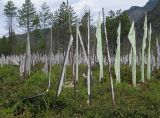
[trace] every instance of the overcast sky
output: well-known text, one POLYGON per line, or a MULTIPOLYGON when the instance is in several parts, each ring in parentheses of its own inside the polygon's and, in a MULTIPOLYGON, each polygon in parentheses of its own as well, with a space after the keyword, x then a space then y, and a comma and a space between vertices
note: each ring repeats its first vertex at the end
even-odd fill
MULTIPOLYGON (((91 10, 91 14, 92 16, 96 16, 97 15, 100 10, 101 12, 102 7, 106 8, 105 9, 105 11, 107 14, 109 10, 116 10, 120 9, 125 10, 129 9, 132 6, 144 6, 147 2, 149 0, 69 0, 69 4, 71 4, 74 8, 77 13, 81 18, 82 13, 83 15, 83 10, 86 9, 90 8, 91 10)), ((40 6, 41 6, 43 2, 47 2, 47 3, 50 7, 51 11, 54 12, 60 5, 63 1, 67 1, 65 0, 31 0, 34 4, 38 12, 40 10, 40 6)), ((8 32, 5 27, 6 25, 6 21, 5 23, 6 18, 3 14, 4 5, 6 4, 8 0, 0 0, 0 37, 4 36, 2 35, 7 35, 8 32)), ((16 7, 21 8, 21 7, 25 0, 11 0, 15 3, 16 7)), ((20 32, 23 30, 19 28, 18 29, 18 25, 15 25, 16 29, 16 33, 20 32)))

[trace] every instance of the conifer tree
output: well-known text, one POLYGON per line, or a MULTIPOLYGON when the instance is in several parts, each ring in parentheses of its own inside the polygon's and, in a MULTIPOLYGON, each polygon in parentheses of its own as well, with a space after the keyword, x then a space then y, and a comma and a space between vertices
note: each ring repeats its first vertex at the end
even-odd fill
POLYGON ((30 36, 29 34, 30 32, 33 28, 35 24, 35 20, 37 15, 36 16, 36 11, 34 5, 31 1, 32 0, 25 0, 25 2, 20 10, 18 10, 19 13, 18 18, 20 27, 23 27, 27 29, 27 39, 26 50, 25 65, 24 70, 25 71, 24 74, 25 77, 27 73, 28 74, 30 75, 31 67, 31 52, 30 48, 31 50, 30 45, 30 36))
POLYGON ((53 16, 52 12, 51 12, 49 7, 46 2, 44 2, 41 7, 41 10, 39 14, 40 18, 41 25, 43 29, 44 29, 51 26, 53 21, 53 16))
POLYGON ((77 16, 75 11, 74 10, 71 6, 69 8, 65 2, 63 2, 60 6, 60 7, 54 14, 53 23, 54 21, 53 26, 54 26, 53 28, 55 29, 52 29, 58 33, 56 34, 62 34, 64 35, 59 35, 55 36, 57 37, 57 42, 56 42, 58 45, 58 47, 64 47, 60 50, 64 51, 67 47, 69 40, 68 40, 70 36, 69 29, 69 12, 70 14, 70 20, 71 20, 70 22, 72 29, 73 27, 76 23, 77 16))
POLYGON ((16 16, 17 12, 16 13, 17 6, 16 8, 13 2, 14 1, 8 1, 6 5, 4 7, 4 14, 6 15, 7 19, 7 28, 9 32, 9 37, 11 37, 13 33, 14 29, 13 31, 13 21, 16 16))
POLYGON ((33 28, 34 20, 36 15, 36 11, 34 5, 31 1, 32 0, 25 0, 25 3, 23 4, 21 9, 17 11, 19 12, 18 19, 20 27, 22 27, 26 28, 29 33, 33 28))
POLYGON ((33 21, 33 29, 37 30, 38 29, 40 28, 40 19, 38 15, 39 14, 36 14, 33 21))

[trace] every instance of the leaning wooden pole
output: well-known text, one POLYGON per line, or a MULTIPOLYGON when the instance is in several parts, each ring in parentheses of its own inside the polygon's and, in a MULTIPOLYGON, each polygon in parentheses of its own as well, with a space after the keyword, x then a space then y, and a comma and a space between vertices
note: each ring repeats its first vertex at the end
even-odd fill
MULTIPOLYGON (((74 85, 74 91, 75 105, 75 109, 76 107, 76 79, 78 79, 77 76, 77 72, 78 74, 77 69, 77 63, 76 66, 76 78, 75 75, 75 69, 74 56, 74 48, 73 45, 71 50, 72 52, 72 70, 73 72, 72 77, 74 85)), ((69 24, 69 33, 72 37, 72 32, 71 19, 71 13, 69 5, 68 0, 67 0, 67 4, 69 19, 68 18, 69 24)), ((79 39, 76 39, 76 41, 76 53, 78 49, 77 48, 77 40, 79 39)), ((78 58, 78 54, 76 54, 76 58, 78 61, 77 56, 78 58)), ((76 38, 78 37, 78 36, 77 34, 76 38)))
POLYGON ((62 71, 61 69, 60 79, 59 79, 57 88, 55 97, 54 98, 54 102, 53 106, 54 110, 56 106, 55 102, 56 104, 57 96, 58 98, 61 92, 64 80, 65 72, 68 59, 69 55, 69 52, 73 43, 73 39, 74 40, 72 35, 71 35, 67 50, 65 54, 65 58, 63 64, 62 71))
POLYGON ((108 69, 110 81, 111 92, 112 100, 112 104, 113 108, 114 108, 116 104, 115 103, 114 89, 113 85, 113 81, 111 71, 111 64, 110 55, 108 41, 107 34, 106 25, 105 21, 106 23, 105 17, 104 8, 102 8, 103 20, 103 25, 105 36, 106 42, 106 46, 108 61, 108 69))

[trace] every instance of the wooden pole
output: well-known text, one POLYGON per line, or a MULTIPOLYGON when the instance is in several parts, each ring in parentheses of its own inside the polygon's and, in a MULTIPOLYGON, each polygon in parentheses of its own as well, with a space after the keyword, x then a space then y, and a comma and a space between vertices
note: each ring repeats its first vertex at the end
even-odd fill
POLYGON ((77 48, 79 48, 78 35, 78 21, 77 19, 76 28, 76 81, 78 81, 78 71, 79 61, 78 56, 79 58, 79 49, 77 48))
MULTIPOLYGON (((77 70, 78 66, 77 68, 77 62, 76 62, 76 78, 75 75, 75 69, 74 56, 74 49, 73 44, 71 49, 72 55, 72 69, 73 73, 72 76, 74 87, 74 91, 75 105, 75 110, 76 108, 76 80, 78 79, 77 74, 78 73, 77 70)), ((72 35, 72 31, 71 20, 71 14, 69 5, 68 0, 67 1, 67 5, 69 17, 69 31, 70 35, 72 35)), ((76 50, 76 54, 77 52, 78 50, 78 46, 77 48, 78 42, 77 44, 78 40, 77 42, 78 39, 76 39, 76 50)), ((76 55, 76 59, 78 60, 75 61, 79 60, 77 59, 78 58, 78 54, 77 54, 76 55)), ((78 37, 78 34, 77 37, 76 38, 78 37)))
POLYGON ((113 81, 111 71, 111 64, 110 55, 108 41, 107 34, 105 17, 104 8, 102 8, 103 20, 103 24, 105 36, 106 42, 106 46, 108 61, 108 69, 110 81, 111 92, 112 100, 112 104, 113 108, 114 108, 116 104, 115 103, 114 89, 113 85, 113 81))

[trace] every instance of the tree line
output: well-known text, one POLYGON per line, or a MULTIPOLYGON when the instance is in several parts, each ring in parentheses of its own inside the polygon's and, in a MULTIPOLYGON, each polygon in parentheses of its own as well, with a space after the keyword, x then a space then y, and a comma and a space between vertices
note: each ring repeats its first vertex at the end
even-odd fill
MULTIPOLYGON (((51 11, 47 3, 45 1, 41 6, 41 7, 40 11, 36 11, 36 9, 34 5, 31 0, 25 0, 24 4, 19 8, 16 7, 13 1, 8 1, 4 7, 4 14, 6 15, 7 21, 6 27, 8 31, 8 37, 4 36, 1 38, 0 43, 0 54, 3 54, 2 53, 6 55, 13 54, 20 54, 25 52, 26 44, 26 34, 28 32, 30 33, 31 51, 34 52, 47 53, 49 50, 48 46, 50 42, 50 27, 52 27, 53 41, 53 51, 54 53, 63 52, 65 51, 69 41, 69 26, 71 23, 71 27, 74 38, 76 35, 76 21, 78 20, 80 23, 80 29, 82 36, 83 41, 85 45, 85 48, 87 48, 87 22, 89 15, 89 14, 88 10, 85 10, 81 18, 78 17, 73 7, 69 5, 65 2, 62 2, 59 8, 54 12, 51 11), (17 35, 15 31, 14 25, 16 21, 19 25, 19 28, 22 28, 27 32, 21 35, 17 35), (71 20, 69 25, 69 12, 71 17, 70 20, 71 20)), ((114 54, 116 46, 116 30, 118 26, 119 21, 122 21, 122 39, 126 40, 127 35, 129 31, 130 23, 127 13, 120 10, 119 10, 115 12, 111 10, 106 18, 106 26, 108 34, 110 49, 111 47, 111 52, 114 54)), ((91 24, 91 50, 94 52, 96 49, 96 28, 95 24, 91 24)), ((93 17, 91 17, 91 22, 93 19, 93 17)), ((103 41, 105 41, 104 37, 103 36, 103 41)), ((102 29, 102 34, 104 34, 103 31, 102 29)), ((105 46, 104 44, 103 47, 105 46)))

